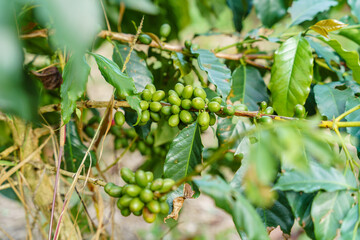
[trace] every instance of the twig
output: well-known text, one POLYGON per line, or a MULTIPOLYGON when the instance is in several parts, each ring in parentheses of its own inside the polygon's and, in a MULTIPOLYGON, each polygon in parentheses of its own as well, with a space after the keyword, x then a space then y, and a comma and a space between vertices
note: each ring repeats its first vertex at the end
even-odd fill
POLYGON ((18 149, 18 146, 17 145, 13 145, 9 147, 0 153, 0 159, 3 158, 7 157, 9 155, 14 151, 18 149))

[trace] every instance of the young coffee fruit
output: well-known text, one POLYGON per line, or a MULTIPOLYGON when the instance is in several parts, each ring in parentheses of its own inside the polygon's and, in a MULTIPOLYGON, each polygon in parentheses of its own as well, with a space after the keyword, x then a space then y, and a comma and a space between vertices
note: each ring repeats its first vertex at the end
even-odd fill
POLYGON ((150 202, 146 204, 146 207, 153 213, 159 213, 160 211, 160 203, 158 201, 154 200, 150 201, 150 202))
POLYGON ((267 107, 267 102, 263 101, 260 103, 260 108, 263 112, 267 107))
POLYGON ((149 35, 145 34, 140 34, 139 38, 137 39, 142 43, 148 45, 152 42, 152 39, 149 35))
POLYGON ((152 172, 148 171, 146 172, 145 172, 147 179, 147 180, 150 184, 153 180, 154 176, 152 172))
POLYGON ((194 90, 193 94, 195 97, 199 97, 203 99, 204 100, 206 99, 207 95, 204 89, 202 88, 196 87, 194 90))
POLYGON ((201 112, 198 117, 198 122, 200 126, 209 126, 210 118, 210 116, 208 112, 204 111, 205 112, 201 112))
POLYGON ((121 212, 122 216, 126 217, 130 215, 131 213, 131 211, 127 208, 125 208, 121 210, 121 212))
POLYGON ((185 47, 188 49, 190 49, 192 44, 191 40, 187 39, 184 43, 185 47))
POLYGON ((220 111, 221 107, 221 106, 218 102, 214 101, 211 101, 208 105, 208 110, 211 112, 215 112, 215 113, 220 111))
POLYGON ((238 111, 248 111, 248 107, 244 104, 238 104, 234 106, 235 110, 238 111))
POLYGON ((235 113, 235 108, 230 104, 227 105, 227 106, 223 108, 223 112, 227 115, 229 116, 233 116, 235 113))
POLYGON ((133 184, 131 184, 127 186, 125 192, 126 190, 126 194, 131 197, 137 197, 140 193, 142 189, 140 186, 133 184))
POLYGON ((120 171, 121 176, 122 178, 125 182, 130 184, 135 183, 135 176, 134 172, 129 169, 130 168, 123 167, 120 171))
POLYGON ((149 107, 149 102, 144 100, 141 100, 140 103, 140 107, 143 111, 148 109, 149 107))
POLYGON ((305 116, 305 107, 303 105, 299 104, 296 105, 294 111, 295 109, 295 117, 300 118, 304 118, 305 116))
POLYGON ((149 189, 143 189, 140 194, 139 196, 140 200, 144 202, 145 203, 152 201, 154 196, 153 192, 149 189))
POLYGON ((118 208, 120 209, 129 207, 130 203, 131 202, 133 198, 127 195, 125 195, 120 198, 119 199, 117 203, 118 208))
POLYGON ((192 123, 193 121, 192 115, 187 111, 186 110, 182 110, 180 113, 180 119, 183 123, 188 124, 192 123))
POLYGON ((154 94, 156 91, 156 89, 155 85, 151 84, 147 84, 145 87, 145 89, 146 89, 150 90, 151 94, 154 94))
POLYGON ((156 179, 151 183, 150 188, 152 191, 156 191, 161 189, 164 183, 164 180, 160 178, 156 179))
POLYGON ((144 171, 142 170, 137 170, 135 174, 135 176, 136 184, 141 187, 145 187, 149 184, 148 183, 147 177, 144 171))
POLYGON ((172 114, 171 111, 171 106, 163 106, 161 110, 161 113, 165 115, 166 116, 170 116, 172 114))
POLYGON ((147 110, 143 111, 142 112, 140 121, 144 123, 147 123, 150 119, 150 112, 147 110))
POLYGON ((169 126, 174 127, 178 126, 178 125, 180 121, 179 116, 178 114, 175 114, 171 116, 170 117, 168 121, 169 126))
POLYGON ((146 101, 150 101, 152 98, 152 94, 150 90, 148 89, 144 89, 141 94, 142 99, 146 101))
POLYGON ((163 180, 163 184, 160 190, 159 191, 160 193, 164 193, 170 191, 173 186, 174 186, 175 182, 173 179, 167 178, 163 180))
POLYGON ((139 198, 135 198, 133 199, 132 199, 130 203, 129 208, 131 212, 137 212, 142 210, 145 205, 139 198))
POLYGON ((154 222, 156 218, 156 214, 153 213, 149 211, 150 210, 146 207, 144 207, 143 210, 143 219, 148 223, 152 223, 154 222))
POLYGON ((165 98, 165 92, 163 90, 159 90, 155 92, 152 96, 152 101, 155 102, 159 102, 165 98))
POLYGON ((205 103, 204 99, 203 99, 199 97, 196 97, 192 99, 192 107, 198 110, 204 109, 205 107, 205 103))
POLYGON ((181 96, 185 99, 190 99, 192 97, 193 93, 193 87, 190 85, 188 85, 184 87, 183 91, 181 96))
POLYGON ((171 26, 169 24, 165 23, 166 24, 162 24, 160 28, 160 36, 165 38, 169 36, 171 31, 171 26))
POLYGON ((159 112, 161 110, 162 106, 160 102, 151 102, 150 105, 150 110, 154 112, 159 112))
POLYGON ((160 121, 161 117, 159 113, 155 112, 150 112, 150 116, 153 121, 156 122, 160 121))
POLYGON ((168 101, 170 104, 180 106, 182 101, 181 100, 177 95, 173 94, 174 95, 170 95, 168 98, 168 101))
POLYGON ((211 113, 209 114, 210 118, 209 125, 212 126, 216 123, 216 117, 214 113, 211 113))
POLYGON ((104 188, 105 191, 109 196, 114 197, 121 197, 122 193, 122 187, 115 185, 117 184, 111 183, 107 183, 104 188))
POLYGON ((168 214, 169 210, 169 206, 166 201, 161 201, 160 204, 160 213, 164 214, 168 214))
POLYGON ((177 83, 174 87, 174 89, 178 96, 182 96, 182 93, 184 89, 184 85, 180 83, 177 83))
POLYGON ((181 107, 186 110, 187 110, 191 109, 192 105, 192 101, 189 99, 183 99, 181 103, 181 107))
POLYGON ((220 97, 215 97, 210 100, 213 101, 220 103, 219 104, 223 103, 222 102, 222 98, 220 97))
POLYGON ((273 123, 273 119, 271 117, 267 116, 262 116, 259 120, 260 124, 265 125, 271 125, 273 123))
POLYGON ((125 123, 125 118, 124 114, 120 111, 117 111, 114 116, 114 120, 116 125, 121 126, 125 123))
POLYGON ((274 113, 274 109, 270 106, 266 108, 264 112, 264 114, 271 115, 274 113))
POLYGON ((176 105, 172 105, 171 108, 172 115, 173 114, 179 114, 180 110, 180 107, 176 105))

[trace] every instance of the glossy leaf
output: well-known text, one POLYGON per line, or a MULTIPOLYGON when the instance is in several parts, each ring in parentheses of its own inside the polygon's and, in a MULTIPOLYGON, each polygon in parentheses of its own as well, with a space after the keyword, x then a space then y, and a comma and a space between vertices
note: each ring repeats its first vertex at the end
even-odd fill
POLYGON ((200 136, 200 130, 199 125, 195 122, 187 127, 180 131, 171 144, 165 160, 164 169, 164 177, 173 179, 176 181, 181 179, 194 171, 195 167, 199 164, 201 164, 201 158, 203 147, 200 136))
MULTIPOLYGON (((354 144, 357 148, 358 155, 360 155, 359 152, 360 154, 360 127, 349 127, 345 130, 354 137, 356 138, 356 140, 354 144)), ((360 105, 360 99, 358 98, 353 97, 349 97, 346 102, 346 106, 345 111, 347 111, 359 105, 360 105)), ((356 111, 346 116, 345 119, 348 121, 360 121, 360 117, 359 110, 356 111)))
POLYGON ((307 97, 310 91, 310 85, 312 80, 313 70, 313 59, 310 46, 306 39, 299 35, 289 39, 282 44, 275 54, 273 68, 272 66, 271 77, 269 88, 272 94, 273 104, 273 108, 279 115, 288 116, 293 116, 294 112, 294 107, 298 104, 304 105, 307 97))
POLYGON ((319 192, 315 198, 312 205, 311 211, 311 215, 314 221, 314 232, 317 239, 334 239, 337 234, 337 232, 341 225, 341 223, 348 212, 351 208, 354 201, 349 192, 343 191, 337 191, 335 192, 319 192))
POLYGON ((215 200, 216 206, 223 209, 228 213, 232 215, 235 226, 242 239, 269 239, 268 235, 260 218, 256 211, 248 201, 238 192, 232 189, 228 183, 218 177, 213 179, 209 176, 204 176, 203 178, 195 180, 196 185, 200 188, 201 192, 209 196, 215 200))
POLYGON ((250 11, 252 7, 252 0, 245 0, 241 1, 233 0, 227 0, 226 2, 229 7, 232 11, 233 15, 233 22, 235 26, 236 31, 241 32, 242 28, 243 27, 242 22, 250 12, 250 11))
MULTIPOLYGON (((134 80, 137 91, 140 92, 144 89, 146 85, 153 82, 153 76, 147 66, 145 59, 146 56, 141 56, 141 53, 133 50, 130 56, 130 58, 126 66, 125 73, 134 80)), ((118 65, 120 69, 122 69, 124 61, 129 53, 130 47, 125 45, 119 44, 115 44, 112 57, 113 61, 118 65)))
POLYGON ((142 110, 140 106, 140 102, 141 100, 139 96, 137 95, 134 95, 130 96, 126 96, 126 101, 129 103, 130 107, 136 111, 138 116, 137 120, 133 126, 135 126, 139 123, 141 118, 142 110))
POLYGON ((172 142, 172 141, 178 133, 180 129, 176 128, 170 127, 168 123, 169 122, 164 119, 163 119, 158 123, 158 127, 156 130, 154 138, 154 147, 160 146, 166 143, 172 142))
POLYGON ((288 200, 288 202, 292 209, 294 216, 298 221, 300 226, 302 226, 307 234, 311 239, 315 239, 314 232, 314 224, 311 217, 311 211, 312 203, 316 195, 316 193, 311 193, 295 192, 289 191, 291 192, 286 192, 286 196, 288 200))
POLYGON ((173 61, 174 67, 180 71, 181 75, 180 77, 183 77, 191 72, 191 63, 184 55, 184 54, 177 52, 172 52, 171 55, 171 57, 173 61))
POLYGON ((340 64, 340 59, 338 55, 330 48, 327 46, 323 45, 318 42, 311 40, 313 39, 307 38, 307 40, 312 48, 313 48, 318 56, 318 57, 323 58, 329 67, 334 70, 334 69, 332 66, 332 61, 335 63, 340 64))
POLYGON ((307 20, 311 20, 319 13, 325 11, 326 11, 331 8, 329 7, 335 6, 339 3, 338 2, 334 0, 319 0, 315 2, 312 0, 296 0, 298 1, 294 1, 292 5, 288 10, 291 16, 292 20, 291 26, 299 24, 307 20))
POLYGON ((72 55, 64 67, 63 76, 63 82, 61 86, 60 92, 61 100, 61 110, 62 118, 65 124, 69 122, 71 115, 74 111, 76 107, 76 102, 84 93, 86 89, 86 86, 90 72, 90 67, 83 56, 72 55))
MULTIPOLYGON (((66 140, 64 148, 64 154, 65 162, 63 166, 64 169, 71 172, 76 172, 78 169, 84 157, 88 147, 83 144, 76 128, 76 124, 71 120, 66 126, 66 140)), ((91 166, 95 166, 97 161, 95 152, 91 151, 88 155, 84 163, 85 167, 87 168, 91 166)))
POLYGON ((239 101, 247 106, 250 111, 255 111, 259 108, 257 103, 264 101, 268 102, 269 98, 267 92, 267 88, 259 72, 256 68, 244 66, 242 65, 235 69, 232 75, 232 90, 230 94, 230 98, 232 102, 239 101))
POLYGON ((320 190, 324 190, 330 192, 341 190, 345 190, 356 189, 356 184, 354 187, 353 181, 349 182, 343 175, 340 171, 332 167, 328 168, 322 166, 318 163, 311 161, 309 171, 287 170, 282 174, 276 183, 274 189, 285 191, 302 191, 308 193, 320 190))
POLYGON ((256 210, 262 219, 264 223, 267 227, 275 227, 280 226, 281 230, 285 233, 290 235, 290 233, 294 223, 294 216, 293 216, 291 208, 286 197, 284 193, 280 191, 277 191, 278 194, 278 198, 274 203, 272 207, 268 209, 264 208, 257 208, 256 210))
POLYGON ((229 95, 231 86, 230 83, 231 76, 231 72, 225 64, 221 63, 219 59, 211 52, 208 50, 202 49, 194 51, 197 56, 199 66, 202 70, 207 72, 208 76, 208 80, 212 83, 217 87, 217 91, 224 99, 229 95))
POLYGON ((356 205, 351 208, 343 219, 340 230, 340 240, 345 240, 360 239, 360 230, 357 225, 357 224, 359 220, 359 207, 357 203, 356 205), (357 231, 356 232, 354 231, 355 227, 357 227, 357 231))
POLYGON ((269 28, 270 28, 282 18, 286 13, 286 5, 284 0, 254 0, 254 4, 258 18, 260 19, 263 25, 269 28))
POLYGON ((246 129, 250 126, 248 126, 238 117, 235 117, 231 118, 218 118, 217 122, 217 126, 216 133, 219 143, 220 146, 227 143, 232 140, 236 139, 236 143, 233 145, 237 147, 237 143, 240 143, 241 139, 239 136, 242 132, 246 131, 246 129))
POLYGON ((349 39, 353 41, 359 45, 360 45, 360 30, 358 29, 353 28, 349 28, 347 29, 343 29, 338 32, 338 35, 340 35, 349 39))
POLYGON ((322 85, 319 84, 314 87, 314 91, 316 103, 321 115, 325 116, 329 119, 333 119, 333 117, 337 117, 345 111, 345 106, 347 98, 352 94, 352 90, 349 88, 342 90, 334 88, 340 84, 338 83, 329 83, 322 85))
POLYGON ((148 123, 142 126, 136 125, 135 125, 139 118, 137 113, 131 110, 125 110, 125 118, 126 122, 129 126, 134 127, 135 130, 138 135, 141 139, 145 139, 148 135, 150 131, 151 123, 153 122, 149 121, 148 122, 148 123))
POLYGON ((91 55, 95 58, 96 62, 101 73, 105 80, 110 84, 115 87, 115 88, 119 94, 127 96, 131 96, 135 94, 136 90, 133 79, 128 76, 124 73, 121 72, 121 70, 118 65, 114 62, 100 55, 93 53, 88 53, 91 55))
POLYGON ((341 44, 336 40, 334 39, 330 39, 330 40, 323 37, 317 37, 324 42, 334 49, 346 62, 347 66, 351 69, 353 73, 353 77, 356 82, 360 83, 360 69, 359 54, 355 51, 349 51, 343 48, 341 44))
POLYGON ((325 19, 327 20, 322 20, 311 26, 310 29, 314 30, 315 31, 325 37, 329 37, 328 34, 330 32, 338 30, 348 25, 344 23, 334 19, 325 19))

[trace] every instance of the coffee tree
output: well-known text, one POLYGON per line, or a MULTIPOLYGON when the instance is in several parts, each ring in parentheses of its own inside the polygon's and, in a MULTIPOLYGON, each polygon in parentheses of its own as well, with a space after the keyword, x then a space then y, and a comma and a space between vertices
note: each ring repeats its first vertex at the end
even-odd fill
POLYGON ((67 0, 0 1, 0 126, 0 193, 21 202, 26 212, 29 238, 36 224, 42 238, 55 239, 108 238, 113 237, 104 214, 104 199, 110 199, 112 215, 117 210, 124 216, 135 215, 150 223, 171 224, 180 217, 183 202, 203 194, 212 198, 217 206, 232 216, 237 231, 242 239, 269 239, 270 231, 279 226, 285 239, 303 232, 311 239, 360 239, 359 173, 360 99, 359 27, 360 1, 302 0, 155 1, 67 0), (102 73, 98 77, 114 88, 105 101, 93 100, 86 92, 91 69, 102 73), (145 160, 136 169, 118 164, 128 151, 139 151, 145 160), (122 152, 113 162, 104 161, 103 153, 112 149, 122 152), (202 135, 217 137, 218 147, 204 147, 202 135), (91 203, 96 207, 96 224, 89 216, 86 205, 91 203), (111 46, 112 56, 103 54, 103 46, 111 46), (80 200, 75 204, 70 201, 75 194, 80 200), (113 139, 113 147, 103 143, 109 139, 113 139), (117 183, 107 180, 115 173, 117 183))

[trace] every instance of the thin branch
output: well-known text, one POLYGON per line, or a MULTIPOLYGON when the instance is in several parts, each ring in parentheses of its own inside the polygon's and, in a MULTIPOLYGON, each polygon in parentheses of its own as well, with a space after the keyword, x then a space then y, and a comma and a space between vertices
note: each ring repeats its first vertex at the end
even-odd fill
POLYGON ((10 155, 10 154, 18 149, 18 146, 17 145, 13 145, 9 147, 4 150, 5 151, 0 152, 0 159, 3 158, 4 158, 10 155))

